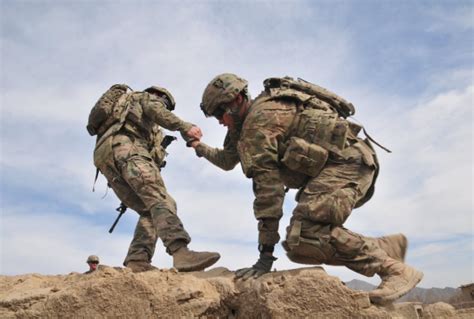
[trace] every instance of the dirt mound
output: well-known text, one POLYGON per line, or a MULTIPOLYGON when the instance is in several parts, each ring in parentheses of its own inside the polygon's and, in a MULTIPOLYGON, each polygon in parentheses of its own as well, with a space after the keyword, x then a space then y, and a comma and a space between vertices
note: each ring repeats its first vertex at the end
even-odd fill
MULTIPOLYGON (((154 271, 142 273, 133 273, 126 269, 103 266, 97 271, 88 275, 73 273, 67 275, 47 276, 36 274, 31 274, 16 276, 0 276, 0 318, 95 318, 99 317, 116 318, 185 318, 193 317, 212 318, 298 318, 302 317, 321 318, 412 318, 416 318, 417 309, 410 312, 410 305, 404 305, 404 309, 392 307, 377 307, 370 304, 367 293, 348 289, 338 278, 327 275, 322 268, 316 267, 274 272, 267 274, 256 280, 235 281, 232 272, 224 268, 216 268, 207 272, 177 273, 174 269, 154 271)), ((446 305, 430 309, 430 315, 439 308, 444 314, 457 315, 453 307, 446 305)))

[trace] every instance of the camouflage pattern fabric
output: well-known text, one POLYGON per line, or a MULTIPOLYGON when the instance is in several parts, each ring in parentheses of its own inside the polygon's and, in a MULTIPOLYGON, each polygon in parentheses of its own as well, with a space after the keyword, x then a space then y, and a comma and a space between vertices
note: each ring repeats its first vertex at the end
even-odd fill
POLYGON ((258 223, 260 245, 274 245, 279 241, 278 226, 282 213, 285 186, 292 188, 300 188, 298 195, 298 204, 293 213, 291 224, 287 229, 287 237, 283 245, 288 252, 289 257, 296 262, 315 264, 325 263, 336 265, 344 265, 358 272, 368 275, 372 275, 379 270, 381 263, 387 256, 385 252, 379 248, 375 241, 341 227, 357 204, 362 204, 368 190, 372 186, 376 167, 375 154, 369 145, 361 139, 353 136, 345 143, 343 152, 332 153, 318 177, 303 176, 299 173, 291 170, 281 162, 285 149, 285 141, 301 129, 293 129, 298 103, 297 99, 285 98, 273 98, 269 92, 264 92, 252 102, 240 132, 229 132, 223 149, 213 148, 201 142, 196 149, 197 155, 204 157, 212 163, 224 169, 232 169, 239 161, 245 175, 252 179, 255 198, 253 207, 258 223))
POLYGON ((157 153, 164 153, 164 150, 154 150, 159 144, 154 138, 164 135, 157 131, 157 124, 172 131, 179 130, 183 136, 193 125, 183 121, 169 111, 161 101, 150 94, 142 92, 134 92, 129 95, 127 108, 133 110, 127 118, 123 126, 116 134, 111 136, 95 150, 94 159, 95 164, 107 179, 109 185, 121 201, 128 207, 135 210, 140 216, 124 265, 130 260, 150 262, 154 253, 157 239, 160 238, 170 254, 189 243, 191 239, 185 230, 177 214, 176 204, 174 200, 168 193, 160 173, 159 166, 162 156, 153 156, 157 153))
POLYGON ((298 204, 294 210, 290 225, 287 229, 287 236, 284 245, 290 259, 296 260, 300 257, 310 257, 313 264, 344 265, 357 272, 368 276, 372 276, 379 271, 382 263, 387 257, 386 253, 381 249, 373 238, 368 238, 348 230, 342 226, 349 216, 358 200, 363 197, 371 185, 375 169, 366 165, 360 155, 344 163, 329 163, 316 178, 310 179, 306 186, 299 191, 297 198, 298 204))

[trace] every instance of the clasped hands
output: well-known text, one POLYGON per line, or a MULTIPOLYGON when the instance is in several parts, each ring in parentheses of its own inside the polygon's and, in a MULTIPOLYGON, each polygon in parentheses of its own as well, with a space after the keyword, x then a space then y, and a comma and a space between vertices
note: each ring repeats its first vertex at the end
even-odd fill
POLYGON ((189 138, 189 139, 187 142, 187 146, 190 146, 194 148, 200 143, 200 140, 202 137, 203 136, 202 131, 198 126, 192 126, 192 128, 187 131, 186 134, 189 138))

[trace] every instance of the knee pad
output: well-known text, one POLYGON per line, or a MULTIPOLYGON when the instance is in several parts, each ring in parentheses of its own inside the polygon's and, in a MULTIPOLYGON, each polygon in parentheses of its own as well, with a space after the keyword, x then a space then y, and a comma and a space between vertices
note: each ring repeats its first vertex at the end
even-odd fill
POLYGON ((311 234, 311 238, 301 235, 301 221, 296 221, 288 227, 287 240, 282 243, 282 245, 287 252, 288 258, 294 262, 306 264, 316 264, 329 263, 333 256, 335 251, 330 242, 330 238, 326 232, 326 228, 320 228, 318 233, 311 234))
POLYGON ((324 264, 328 264, 332 258, 334 251, 331 246, 327 245, 323 245, 311 243, 300 242, 300 244, 287 251, 287 255, 290 260, 296 263, 315 265, 324 264))

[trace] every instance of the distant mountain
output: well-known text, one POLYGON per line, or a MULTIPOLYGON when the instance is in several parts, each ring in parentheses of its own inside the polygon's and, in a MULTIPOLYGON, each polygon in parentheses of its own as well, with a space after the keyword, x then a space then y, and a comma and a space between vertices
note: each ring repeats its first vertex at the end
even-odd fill
MULTIPOLYGON (((461 290, 458 288, 453 288, 449 287, 443 288, 428 288, 430 289, 416 287, 406 295, 399 299, 398 302, 421 302, 427 304, 441 302, 451 303, 456 300, 457 296, 461 294, 461 290)), ((376 288, 376 286, 361 280, 355 279, 345 283, 347 287, 355 290, 368 291, 372 290, 376 288)))

